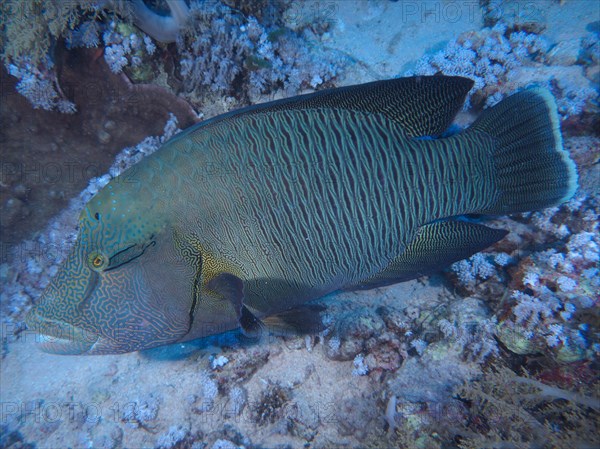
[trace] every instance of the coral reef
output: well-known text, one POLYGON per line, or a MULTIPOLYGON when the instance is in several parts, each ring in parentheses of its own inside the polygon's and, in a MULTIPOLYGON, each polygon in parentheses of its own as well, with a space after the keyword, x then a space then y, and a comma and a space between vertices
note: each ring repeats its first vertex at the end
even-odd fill
POLYGON ((35 109, 53 110, 56 109, 61 112, 70 114, 76 112, 76 105, 67 99, 59 86, 53 71, 53 61, 47 60, 44 65, 45 69, 40 70, 31 63, 25 59, 20 66, 12 64, 8 66, 9 74, 19 79, 16 89, 20 94, 27 98, 35 109))
POLYGON ((260 425, 265 425, 268 423, 272 424, 283 416, 282 411, 290 399, 290 391, 278 385, 270 385, 262 394, 260 399, 256 404, 253 411, 256 421, 260 425))
POLYGON ((61 39, 66 39, 71 42, 82 41, 86 47, 98 45, 98 27, 96 23, 116 15, 125 18, 130 18, 129 2, 117 0, 113 2, 96 2, 92 0, 52 1, 33 0, 24 2, 17 0, 11 0, 0 3, 0 13, 6 19, 0 31, 0 41, 3 47, 2 58, 11 75, 19 79, 18 91, 30 101, 33 107, 48 110, 57 110, 64 113, 74 113, 77 107, 65 94, 58 83, 54 57, 54 52, 61 39), (109 10, 103 6, 110 6, 109 10))
POLYGON ((262 94, 272 94, 281 89, 287 96, 296 94, 302 89, 326 86, 342 71, 345 60, 340 54, 321 51, 317 35, 308 26, 297 31, 280 26, 275 17, 272 24, 262 24, 252 16, 246 17, 220 2, 210 2, 206 4, 194 3, 191 8, 190 30, 177 42, 180 56, 180 74, 183 80, 183 95, 195 104, 199 104, 197 97, 206 88, 213 94, 234 96, 243 102, 256 102, 262 94))
POLYGON ((521 27, 511 26, 499 19, 494 26, 471 32, 464 33, 448 43, 444 49, 432 54, 426 55, 416 63, 416 67, 406 74, 429 75, 439 73, 462 76, 473 79, 475 84, 465 103, 465 110, 492 106, 509 94, 520 88, 533 84, 541 85, 552 90, 557 99, 560 115, 564 119, 584 113, 593 113, 598 111, 598 92, 590 68, 598 65, 597 55, 580 58, 580 54, 584 54, 596 48, 597 38, 591 32, 587 37, 576 42, 550 42, 541 34, 521 27))
POLYGON ((160 401, 153 396, 148 396, 148 398, 135 400, 127 404, 122 413, 121 418, 126 425, 133 428, 141 427, 146 429, 151 428, 158 415, 160 401))
POLYGON ((22 2, 15 0, 2 6, 2 12, 10 18, 1 35, 6 46, 2 58, 11 75, 19 79, 17 90, 29 100, 34 108, 70 113, 76 112, 76 105, 62 90, 58 79, 55 61, 56 48, 66 43, 67 48, 88 47, 101 47, 106 63, 115 74, 123 71, 135 82, 151 82, 173 89, 174 93, 182 95, 198 108, 220 96, 227 95, 235 98, 238 105, 256 101, 264 94, 273 94, 280 90, 287 95, 293 95, 304 89, 330 85, 331 81, 340 74, 347 58, 334 52, 322 51, 318 37, 327 29, 314 22, 293 30, 282 25, 286 9, 284 1, 274 8, 267 8, 273 13, 267 17, 256 4, 243 11, 216 0, 206 1, 192 0, 189 5, 183 0, 168 0, 170 15, 158 14, 141 0, 131 2, 79 0, 71 2, 50 2, 51 7, 45 7, 40 1, 22 2), (168 47, 164 44, 177 41, 177 47, 168 47), (264 18, 261 24, 255 16, 264 18))
POLYGON ((131 73, 132 78, 136 81, 146 80, 140 76, 139 71, 133 71, 144 64, 148 64, 148 59, 156 52, 156 47, 150 38, 136 31, 134 27, 112 21, 107 28, 102 37, 105 46, 104 51, 104 58, 113 73, 120 73, 125 66, 129 66, 133 69, 131 73))
POLYGON ((460 437, 459 447, 463 449, 493 447, 513 448, 530 447, 550 448, 555 447, 591 447, 600 443, 600 439, 593 428, 599 417, 600 399, 596 396, 598 385, 585 386, 586 392, 575 392, 553 387, 527 376, 519 376, 507 368, 492 367, 486 371, 479 380, 457 388, 456 393, 461 400, 468 402, 471 413, 476 414, 478 420, 465 425, 463 429, 454 430, 460 437))
POLYGON ((168 431, 168 432, 158 437, 156 441, 155 448, 160 449, 170 449, 176 447, 180 447, 184 445, 184 441, 189 438, 189 430, 180 425, 175 426, 171 426, 168 431))
POLYGON ((499 323, 496 330, 496 335, 508 349, 517 354, 531 354, 543 352, 548 356, 566 362, 595 358, 599 350, 598 307, 598 293, 600 286, 598 272, 599 249, 598 228, 598 192, 588 194, 581 192, 577 197, 562 206, 517 216, 519 224, 509 219, 503 219, 503 226, 513 228, 512 242, 500 242, 508 252, 480 253, 465 261, 456 262, 451 269, 451 278, 460 290, 492 299, 491 306, 499 323), (481 274, 482 263, 485 268, 481 274))
POLYGON ((90 178, 106 172, 120 149, 135 144, 147 136, 161 133, 170 112, 176 115, 182 128, 189 126, 199 119, 197 115, 184 100, 173 95, 159 85, 133 84, 124 76, 113 74, 94 49, 79 48, 57 54, 61 66, 60 81, 67 94, 79 105, 77 113, 68 115, 42 110, 33 110, 29 101, 15 91, 18 80, 0 69, 1 96, 0 107, 0 121, 6 125, 1 129, 2 149, 2 161, 0 199, 2 218, 0 222, 0 238, 5 247, 0 257, 5 263, 13 248, 39 231, 39 223, 46 223, 61 210, 86 186, 90 178))

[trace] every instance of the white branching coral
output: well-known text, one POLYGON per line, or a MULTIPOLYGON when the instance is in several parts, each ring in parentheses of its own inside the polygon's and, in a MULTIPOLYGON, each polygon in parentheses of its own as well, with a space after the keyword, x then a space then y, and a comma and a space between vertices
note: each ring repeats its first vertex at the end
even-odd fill
POLYGON ((369 368, 365 361, 363 354, 359 354, 354 358, 353 363, 354 367, 352 371, 352 375, 357 376, 363 376, 369 373, 369 368))
POLYGON ((495 274, 496 270, 491 262, 489 262, 486 254, 480 253, 476 253, 468 259, 461 260, 455 263, 451 266, 451 270, 455 273, 460 283, 467 287, 473 287, 478 280, 484 280, 489 278, 495 274))
POLYGON ((415 339, 410 342, 410 346, 415 349, 415 350, 419 355, 423 354, 427 346, 427 342, 422 339, 415 339))
POLYGON ((281 29, 263 24, 252 16, 246 17, 218 2, 205 4, 193 3, 190 9, 190 26, 193 30, 177 40, 181 71, 185 92, 191 94, 202 88, 221 93, 231 92, 234 85, 245 92, 253 102, 261 95, 283 89, 287 95, 293 95, 302 89, 318 87, 332 80, 340 71, 346 61, 345 57, 334 52, 321 51, 317 36, 308 30, 301 32, 281 29))
POLYGON ((550 292, 546 292, 546 300, 526 294, 520 291, 514 291, 511 298, 518 302, 513 309, 517 323, 525 325, 530 329, 535 327, 546 319, 551 318, 554 314, 561 306, 560 302, 550 292))
POLYGON ((126 67, 139 67, 153 55, 156 49, 155 45, 150 38, 133 27, 117 23, 112 21, 107 27, 102 35, 102 39, 105 46, 104 53, 104 59, 113 73, 120 73, 126 67))
POLYGON ((58 110, 61 112, 70 114, 76 112, 76 108, 75 104, 66 99, 59 86, 53 71, 53 63, 48 59, 45 70, 40 70, 25 58, 8 65, 9 74, 19 79, 16 88, 19 93, 29 100, 34 109, 53 110, 58 110))
MULTIPOLYGON (((469 94, 465 103, 465 109, 471 108, 471 99, 477 97, 484 107, 493 106, 513 90, 537 82, 552 90, 557 98, 559 112, 563 118, 578 115, 586 110, 587 105, 596 102, 598 93, 591 82, 585 78, 581 67, 574 67, 574 61, 567 63, 552 57, 550 49, 554 47, 542 35, 509 25, 500 20, 492 27, 488 27, 476 32, 468 32, 449 42, 444 49, 432 54, 425 55, 418 61, 414 70, 408 71, 406 75, 433 75, 438 73, 468 77, 474 81, 474 87, 469 94), (543 74, 534 79, 531 75, 531 71, 537 71, 543 74)), ((585 51, 583 41, 574 50, 575 60, 579 52, 585 51)))

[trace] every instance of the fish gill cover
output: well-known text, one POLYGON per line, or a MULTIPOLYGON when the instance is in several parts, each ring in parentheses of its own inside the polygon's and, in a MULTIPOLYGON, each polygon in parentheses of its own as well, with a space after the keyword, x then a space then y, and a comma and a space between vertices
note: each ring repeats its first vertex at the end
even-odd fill
MULTIPOLYGON (((2 335, 1 446, 202 447, 339 447, 571 447, 597 444, 594 428, 597 419, 598 281, 598 6, 593 2, 548 0, 542 8, 531 2, 335 2, 312 3, 270 2, 3 2, 2 46, 5 65, 2 94, 3 139, 2 184, 2 335), (325 331, 317 335, 274 337, 255 345, 233 333, 132 354, 89 359, 48 356, 35 350, 36 337, 19 324, 55 273, 74 242, 77 216, 91 197, 126 168, 154 151, 178 130, 196 121, 192 109, 207 118, 236 108, 323 87, 335 87, 412 74, 465 76, 475 83, 457 123, 463 128, 484 110, 530 84, 550 90, 556 99, 564 146, 577 165, 580 187, 571 202, 538 211, 485 219, 485 225, 511 232, 489 249, 457 263, 441 274, 373 290, 340 293, 326 299, 325 331), (176 39, 170 43, 154 33, 156 20, 176 39), (104 95, 91 95, 105 81, 104 95), (162 138, 156 136, 171 116, 162 138), (116 150, 124 149, 110 167, 116 150)), ((468 226, 481 226, 481 217, 469 216, 468 226)))

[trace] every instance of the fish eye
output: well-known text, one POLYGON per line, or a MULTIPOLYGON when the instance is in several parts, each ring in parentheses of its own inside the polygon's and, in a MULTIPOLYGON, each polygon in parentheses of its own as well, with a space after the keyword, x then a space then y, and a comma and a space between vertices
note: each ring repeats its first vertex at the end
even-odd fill
POLYGON ((99 221, 100 219, 100 215, 97 211, 94 215, 95 219, 99 221))
POLYGON ((88 258, 88 264, 91 269, 95 271, 101 271, 107 267, 109 259, 103 254, 99 252, 91 252, 88 258))

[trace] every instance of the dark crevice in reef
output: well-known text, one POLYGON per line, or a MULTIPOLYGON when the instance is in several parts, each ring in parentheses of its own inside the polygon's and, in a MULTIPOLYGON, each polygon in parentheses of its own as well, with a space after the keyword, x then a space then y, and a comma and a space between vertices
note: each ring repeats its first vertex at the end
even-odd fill
POLYGON ((196 121, 193 112, 185 102, 157 86, 131 84, 125 75, 114 75, 107 66, 100 49, 78 49, 67 52, 59 49, 56 58, 59 75, 59 83, 66 97, 77 105, 77 113, 69 114, 32 109, 31 103, 15 90, 17 80, 8 74, 3 66, 0 72, 0 121, 3 125, 0 132, 1 162, 0 196, 1 216, 0 223, 1 263, 8 259, 13 248, 25 239, 30 238, 87 186, 90 178, 105 174, 118 153, 125 147, 135 145, 149 135, 161 135, 169 112, 173 112, 179 120, 179 127, 184 128, 196 121))

